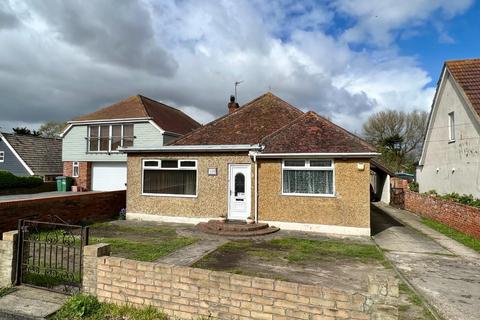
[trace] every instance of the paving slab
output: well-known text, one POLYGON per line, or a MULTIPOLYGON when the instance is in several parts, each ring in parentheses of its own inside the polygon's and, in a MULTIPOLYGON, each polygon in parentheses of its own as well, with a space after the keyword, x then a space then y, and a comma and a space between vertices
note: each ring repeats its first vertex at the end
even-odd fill
POLYGON ((65 302, 68 296, 58 293, 25 286, 20 286, 13 292, 0 298, 0 319, 45 319, 60 309, 65 302))
POLYGON ((390 207, 384 204, 373 204, 372 209, 372 223, 378 232, 373 237, 375 241, 382 249, 386 251, 385 255, 402 275, 435 310, 444 320, 480 320, 480 261, 478 253, 428 227, 421 223, 421 218, 407 211, 390 207), (396 221, 389 226, 385 223, 388 219, 396 221), (375 227, 376 220, 381 226, 375 227))
POLYGON ((158 262, 183 266, 190 266, 199 260, 204 256, 212 252, 222 245, 229 241, 225 239, 204 239, 196 242, 192 244, 182 248, 155 261, 158 262))

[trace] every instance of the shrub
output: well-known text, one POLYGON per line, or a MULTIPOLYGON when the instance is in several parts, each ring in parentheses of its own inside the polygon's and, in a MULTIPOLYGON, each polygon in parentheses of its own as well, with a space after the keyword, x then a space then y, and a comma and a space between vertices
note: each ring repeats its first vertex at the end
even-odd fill
POLYGON ((454 192, 449 194, 439 195, 438 194, 435 190, 431 190, 423 194, 439 197, 441 199, 455 202, 474 207, 479 208, 480 208, 480 199, 478 199, 474 198, 472 194, 466 195, 465 194, 461 195, 459 194, 454 192))
POLYGON ((0 171, 0 189, 25 188, 32 188, 40 186, 43 184, 43 180, 38 177, 20 177, 6 171, 0 171))
POLYGON ((413 181, 408 184, 410 192, 411 191, 418 192, 419 190, 419 186, 418 182, 414 181, 413 181))

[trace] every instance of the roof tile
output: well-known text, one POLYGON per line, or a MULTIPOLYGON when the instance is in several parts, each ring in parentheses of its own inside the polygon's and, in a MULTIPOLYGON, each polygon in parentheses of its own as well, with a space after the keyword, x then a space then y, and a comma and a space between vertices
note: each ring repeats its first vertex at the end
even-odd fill
POLYGON ((452 75, 455 80, 460 86, 462 88, 473 107, 480 117, 480 59, 468 59, 464 60, 445 61, 446 66, 452 75))

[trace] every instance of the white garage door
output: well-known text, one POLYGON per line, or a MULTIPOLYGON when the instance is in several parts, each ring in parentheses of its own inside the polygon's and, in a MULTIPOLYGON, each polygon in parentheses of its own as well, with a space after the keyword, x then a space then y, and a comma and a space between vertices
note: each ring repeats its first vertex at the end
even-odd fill
POLYGON ((127 173, 126 163, 106 162, 93 162, 92 165, 92 191, 105 191, 124 190, 126 189, 127 173))

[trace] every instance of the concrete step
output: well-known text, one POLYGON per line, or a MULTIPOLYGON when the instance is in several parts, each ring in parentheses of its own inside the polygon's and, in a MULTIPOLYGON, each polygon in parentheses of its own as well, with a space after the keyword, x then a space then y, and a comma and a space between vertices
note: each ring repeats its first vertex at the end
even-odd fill
POLYGON ((60 309, 68 297, 68 296, 62 294, 36 288, 24 286, 18 286, 14 292, 0 298, 0 319, 13 319, 17 320, 30 319, 45 319, 60 309))
POLYGON ((269 234, 275 232, 280 229, 275 227, 271 227, 266 223, 262 223, 250 224, 234 222, 226 222, 215 220, 211 220, 206 223, 199 223, 197 226, 198 229, 206 233, 220 235, 225 236, 244 237, 248 237, 259 236, 269 234))

